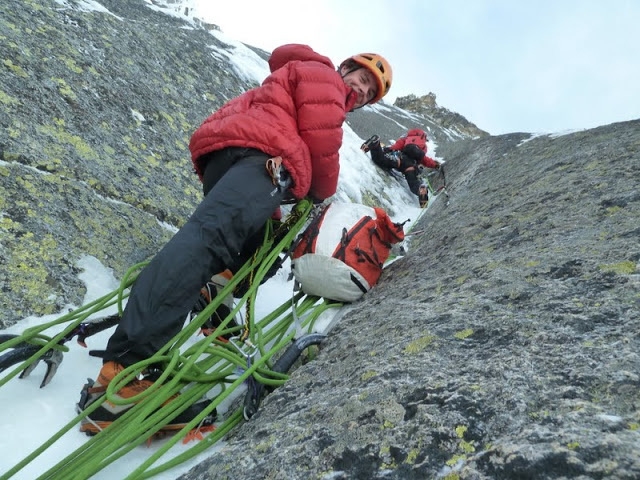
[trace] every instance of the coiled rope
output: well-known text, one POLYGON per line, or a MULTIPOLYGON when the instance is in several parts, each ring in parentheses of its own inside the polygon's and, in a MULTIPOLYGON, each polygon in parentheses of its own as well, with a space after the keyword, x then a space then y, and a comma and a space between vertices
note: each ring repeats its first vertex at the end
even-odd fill
MULTIPOLYGON (((263 245, 249 262, 240 269, 212 302, 152 357, 129 367, 118 374, 108 386, 105 394, 86 408, 38 448, 1 476, 0 480, 8 479, 31 462, 106 401, 119 405, 135 404, 105 430, 101 431, 40 476, 39 480, 82 480, 87 479, 135 448, 147 442, 182 412, 206 396, 212 399, 209 405, 127 476, 126 480, 149 478, 192 458, 213 445, 243 420, 242 406, 230 413, 213 431, 185 451, 164 463, 154 466, 166 452, 191 432, 197 432, 200 424, 246 381, 253 381, 275 388, 289 379, 287 374, 273 371, 272 367, 279 353, 286 349, 301 331, 311 331, 318 317, 325 311, 343 305, 299 292, 261 320, 255 320, 255 301, 259 285, 281 252, 288 250, 307 221, 314 205, 305 199, 294 207, 285 226, 286 234, 268 229, 263 245), (186 345, 218 307, 226 296, 232 294, 237 285, 250 276, 249 289, 216 330, 216 334, 205 337, 190 346, 186 345), (127 399, 116 398, 116 392, 151 365, 163 364, 163 374, 151 387, 135 397, 127 399), (246 311, 244 326, 233 325, 232 321, 243 307, 246 311), (221 342, 217 337, 226 333, 235 334, 228 342, 221 342), (281 239, 274 245, 278 232, 281 239)), ((138 271, 147 263, 141 263, 129 269, 117 290, 54 321, 28 329, 20 336, 2 344, 1 349, 11 348, 21 342, 42 344, 42 348, 0 381, 1 387, 50 349, 69 350, 59 342, 91 315, 115 304, 122 312, 122 301, 128 296, 127 289, 134 283, 138 271), (50 338, 42 333, 51 327, 68 323, 62 332, 50 338)))

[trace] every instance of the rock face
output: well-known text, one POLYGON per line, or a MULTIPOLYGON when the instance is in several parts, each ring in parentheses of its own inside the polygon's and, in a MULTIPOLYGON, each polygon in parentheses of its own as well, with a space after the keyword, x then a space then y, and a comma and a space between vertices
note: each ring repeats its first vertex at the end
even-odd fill
POLYGON ((185 29, 185 23, 146 7, 143 2, 101 1, 109 12, 87 8, 88 2, 22 1, 6 0, 0 7, 0 186, 4 194, 0 200, 1 267, 0 272, 3 300, 0 310, 0 326, 11 324, 26 316, 58 312, 68 303, 80 304, 85 290, 77 281, 76 261, 83 254, 93 255, 121 276, 130 266, 153 255, 174 233, 166 226, 178 226, 190 215, 201 196, 201 187, 190 166, 187 147, 190 134, 213 109, 252 86, 238 77, 227 63, 211 55, 211 46, 230 49, 204 30, 185 29))
POLYGON ((232 434, 223 449, 180 479, 449 479, 640 479, 640 217, 640 120, 556 137, 515 134, 456 142, 438 148, 445 161, 451 201, 439 197, 420 226, 427 231, 413 239, 408 255, 387 267, 378 285, 348 311, 329 336, 316 359, 293 372, 291 380, 266 398, 258 414, 232 434))

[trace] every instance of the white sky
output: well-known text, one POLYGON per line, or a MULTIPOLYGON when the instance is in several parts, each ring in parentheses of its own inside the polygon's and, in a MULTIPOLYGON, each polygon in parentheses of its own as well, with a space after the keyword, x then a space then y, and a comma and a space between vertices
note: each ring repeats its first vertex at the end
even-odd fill
POLYGON ((355 52, 374 51, 386 56, 394 68, 394 83, 387 99, 391 104, 398 95, 435 93, 439 105, 461 114, 481 128, 493 134, 516 132, 554 132, 594 127, 614 122, 640 118, 640 2, 636 0, 544 0, 521 2, 509 0, 350 0, 326 0, 311 2, 296 0, 244 0, 240 2, 213 2, 209 0, 191 0, 200 16, 221 27, 228 36, 269 51, 283 43, 305 43, 338 63, 355 52))

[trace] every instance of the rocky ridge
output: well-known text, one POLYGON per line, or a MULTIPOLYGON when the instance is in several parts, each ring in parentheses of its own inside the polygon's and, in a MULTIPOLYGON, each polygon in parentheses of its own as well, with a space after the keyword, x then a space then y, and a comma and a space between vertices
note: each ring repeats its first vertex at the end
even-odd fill
POLYGON ((467 138, 478 138, 488 136, 488 132, 482 130, 459 113, 453 112, 443 107, 438 106, 436 102, 436 96, 432 91, 428 94, 423 96, 410 95, 403 97, 398 97, 394 103, 394 106, 424 116, 433 120, 439 126, 446 129, 452 129, 467 138))

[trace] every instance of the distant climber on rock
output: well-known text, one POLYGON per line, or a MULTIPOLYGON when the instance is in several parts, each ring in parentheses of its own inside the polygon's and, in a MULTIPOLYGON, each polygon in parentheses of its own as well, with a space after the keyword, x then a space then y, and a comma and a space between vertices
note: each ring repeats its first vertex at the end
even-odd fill
POLYGON ((418 196, 420 207, 424 208, 428 201, 428 190, 427 185, 421 182, 419 178, 420 169, 424 167, 432 169, 440 169, 440 164, 426 154, 427 150, 427 136, 425 131, 416 128, 408 131, 406 135, 402 136, 392 145, 388 147, 382 147, 378 135, 373 135, 362 144, 361 148, 365 153, 370 151, 373 162, 380 167, 387 170, 394 169, 400 171, 404 176, 412 193, 418 196))

